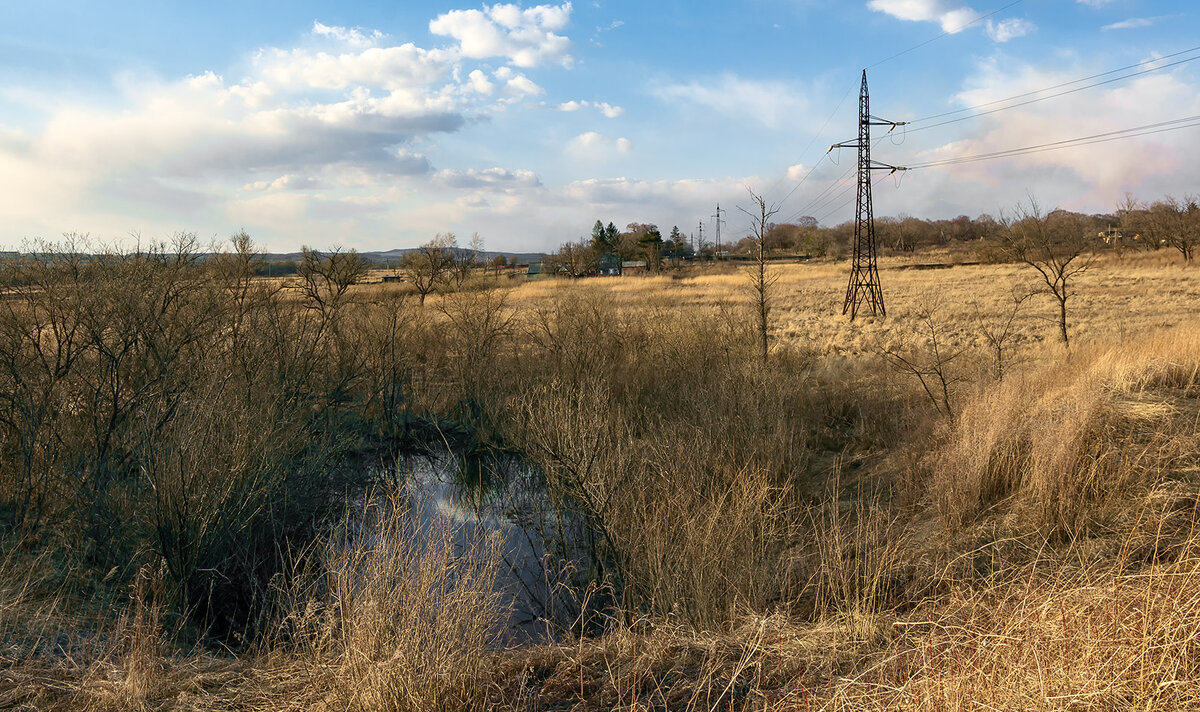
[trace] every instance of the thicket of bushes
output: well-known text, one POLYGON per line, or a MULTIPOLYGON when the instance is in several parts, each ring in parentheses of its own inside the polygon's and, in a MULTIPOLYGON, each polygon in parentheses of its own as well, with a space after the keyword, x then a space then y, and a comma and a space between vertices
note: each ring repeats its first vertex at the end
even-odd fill
MULTIPOLYGON (((290 545, 310 540, 332 492, 355 471, 344 462, 377 435, 389 394, 367 376, 365 354, 375 350, 369 339, 377 335, 351 326, 354 315, 334 298, 338 285, 319 275, 310 280, 311 292, 296 294, 252 280, 257 262, 248 239, 237 239, 232 252, 202 258, 192 237, 135 254, 85 253, 80 245, 48 246, 41 252, 0 265, 5 294, 0 299, 0 504, 7 541, 57 549, 61 568, 127 582, 143 563, 166 567, 173 610, 205 630, 233 641, 252 626, 273 576, 286 568, 290 545)), ((330 260, 311 255, 309 276, 330 260)))

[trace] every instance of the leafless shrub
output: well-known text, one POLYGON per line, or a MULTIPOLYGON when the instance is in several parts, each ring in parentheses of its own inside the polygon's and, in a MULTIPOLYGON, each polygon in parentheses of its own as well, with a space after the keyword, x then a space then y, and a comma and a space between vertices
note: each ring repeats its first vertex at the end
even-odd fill
POLYGON ((948 343, 946 329, 938 314, 939 306, 937 301, 917 306, 912 315, 918 326, 916 336, 920 340, 915 346, 904 342, 879 347, 879 353, 896 371, 915 377, 936 409, 949 418, 953 418, 952 393, 954 386, 966 378, 957 370, 955 362, 967 352, 967 348, 948 343))
POLYGON ((1069 344, 1067 315, 1068 300, 1073 294, 1073 282, 1092 265, 1094 254, 1092 240, 1080 215, 1057 210, 1043 216, 1036 201, 1032 197, 1028 208, 1018 206, 1013 216, 1001 220, 1003 228, 998 234, 1000 248, 1009 258, 1025 264, 1037 271, 1058 306, 1058 324, 1061 339, 1065 346, 1069 344))

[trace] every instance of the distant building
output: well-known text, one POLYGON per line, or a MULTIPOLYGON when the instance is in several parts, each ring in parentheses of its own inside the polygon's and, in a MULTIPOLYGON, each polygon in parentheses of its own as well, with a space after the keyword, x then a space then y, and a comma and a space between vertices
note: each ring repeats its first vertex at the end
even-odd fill
POLYGON ((543 262, 533 262, 528 265, 528 270, 527 272, 528 276, 534 276, 539 275, 543 273, 543 262))
POLYGON ((1116 228, 1110 227, 1098 233, 1098 237, 1107 245, 1122 245, 1133 244, 1141 242, 1141 234, 1135 234, 1116 228))
POLYGON ((397 283, 406 282, 405 278, 399 275, 386 275, 382 277, 382 283, 397 283))
POLYGON ((639 274, 646 273, 648 269, 648 263, 643 260, 630 261, 628 260, 621 263, 621 270, 620 274, 624 275, 633 274, 639 274))
POLYGON ((600 276, 617 276, 621 274, 622 270, 622 261, 615 255, 610 253, 601 255, 596 264, 594 274, 600 276))

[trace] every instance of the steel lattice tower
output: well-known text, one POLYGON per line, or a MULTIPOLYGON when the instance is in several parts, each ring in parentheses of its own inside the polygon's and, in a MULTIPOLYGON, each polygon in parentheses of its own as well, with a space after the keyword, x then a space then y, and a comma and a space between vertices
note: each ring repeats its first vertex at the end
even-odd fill
POLYGON ((873 211, 871 170, 889 170, 893 172, 904 169, 871 160, 871 138, 870 127, 874 125, 890 126, 890 130, 905 123, 887 121, 871 116, 869 108, 869 95, 865 68, 862 75, 859 109, 859 124, 858 137, 855 141, 836 144, 830 148, 858 148, 856 214, 852 270, 847 288, 842 314, 849 313, 851 321, 855 319, 861 304, 865 301, 869 304, 873 315, 886 316, 886 310, 878 273, 873 211))

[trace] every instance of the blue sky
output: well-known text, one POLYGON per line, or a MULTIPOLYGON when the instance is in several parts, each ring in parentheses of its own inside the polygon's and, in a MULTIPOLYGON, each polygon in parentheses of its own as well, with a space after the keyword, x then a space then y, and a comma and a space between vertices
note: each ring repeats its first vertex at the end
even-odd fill
MULTIPOLYGON (((582 0, 541 5, 389 2, 44 2, 0 3, 0 248, 77 231, 103 241, 166 237, 180 230, 219 240, 243 228, 271 251, 338 245, 366 250, 413 246, 442 231, 482 235, 490 249, 543 250, 587 234, 594 219, 710 229, 716 202, 729 209, 727 232, 746 232, 747 187, 781 202, 780 220, 809 214, 830 225, 850 218, 849 170, 853 155, 826 154, 829 144, 854 137, 860 71, 868 66, 873 114, 905 121, 983 104, 1138 63, 1138 76, 941 126, 917 123, 877 142, 874 157, 899 166, 980 154, 1200 115, 1200 51, 1158 59, 1200 45, 1195 3, 1135 0, 788 0, 619 2, 582 0)), ((943 217, 997 213, 1033 194, 1045 206, 1106 212, 1131 192, 1143 199, 1200 192, 1200 128, 1193 128, 983 162, 940 166, 882 179, 875 189, 877 214, 943 217)))

